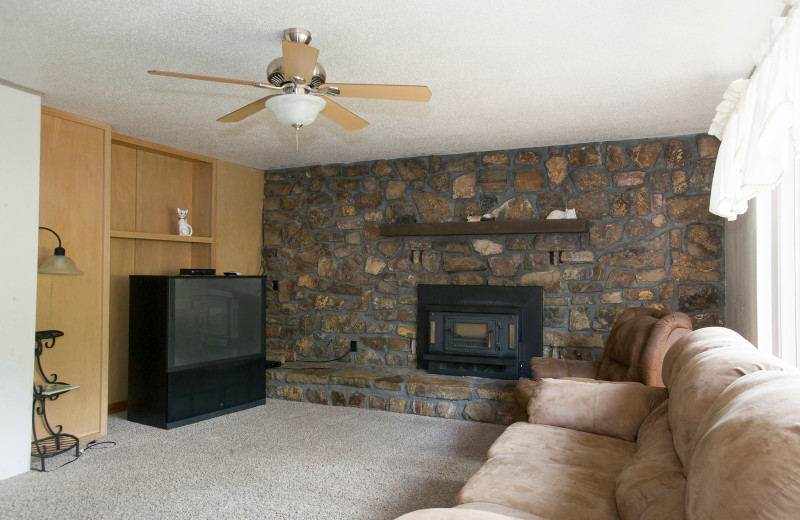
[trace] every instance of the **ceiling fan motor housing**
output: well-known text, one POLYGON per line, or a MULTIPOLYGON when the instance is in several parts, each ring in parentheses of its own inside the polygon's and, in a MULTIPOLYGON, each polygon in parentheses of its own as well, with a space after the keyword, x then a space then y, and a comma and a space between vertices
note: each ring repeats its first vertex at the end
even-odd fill
MULTIPOLYGON (((267 69, 267 77, 270 83, 276 86, 281 87, 292 81, 284 76, 283 59, 279 57, 271 61, 267 69)), ((309 86, 313 88, 317 88, 326 82, 326 72, 320 63, 316 63, 311 79, 304 78, 309 86)))
MULTIPOLYGON (((283 57, 272 60, 268 66, 267 71, 268 80, 275 86, 282 87, 286 84, 292 82, 284 76, 283 61, 283 57)), ((291 41, 309 45, 311 41, 311 34, 307 29, 299 28, 291 28, 285 30, 283 36, 283 40, 291 41)), ((326 73, 323 67, 317 62, 311 78, 303 78, 308 86, 313 88, 317 88, 326 82, 326 73)))

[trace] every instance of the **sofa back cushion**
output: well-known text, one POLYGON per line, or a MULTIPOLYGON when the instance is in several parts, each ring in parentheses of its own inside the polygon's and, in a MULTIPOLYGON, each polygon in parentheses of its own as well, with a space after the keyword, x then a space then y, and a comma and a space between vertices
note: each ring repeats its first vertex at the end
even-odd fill
POLYGON ((530 399, 527 409, 529 422, 537 424, 546 424, 591 433, 596 433, 630 441, 634 441, 641 424, 656 407, 668 396, 664 388, 647 386, 637 382, 614 382, 583 379, 561 378, 563 379, 542 379, 532 383, 530 399))
MULTIPOLYGON (((616 497, 618 512, 621 520, 637 520, 643 517, 644 511, 657 507, 653 504, 662 501, 672 505, 673 500, 666 500, 665 496, 675 491, 682 497, 686 482, 681 464, 674 451, 668 419, 668 407, 669 401, 665 401, 649 415, 640 428, 637 440, 637 449, 635 454, 617 478, 616 497)), ((672 509, 672 515, 684 509, 682 498, 679 509, 672 509)))
POLYGON ((762 370, 782 370, 783 366, 780 360, 761 352, 734 331, 725 328, 709 327, 689 333, 674 344, 666 355, 663 367, 663 378, 670 396, 669 421, 672 432, 675 451, 684 466, 688 461, 696 439, 699 425, 712 405, 728 385, 743 375, 762 370))
POLYGON ((699 426, 696 443, 689 461, 685 468, 687 479, 686 518, 702 519, 713 518, 738 519, 767 518, 798 518, 800 514, 800 374, 792 369, 784 372, 764 371, 747 375, 736 380, 721 394, 699 426))
POLYGON ((607 340, 597 375, 598 379, 610 381, 638 381, 650 386, 664 386, 661 377, 661 368, 665 353, 676 339, 692 330, 691 320, 683 313, 660 311, 648 308, 628 308, 616 320, 607 340))

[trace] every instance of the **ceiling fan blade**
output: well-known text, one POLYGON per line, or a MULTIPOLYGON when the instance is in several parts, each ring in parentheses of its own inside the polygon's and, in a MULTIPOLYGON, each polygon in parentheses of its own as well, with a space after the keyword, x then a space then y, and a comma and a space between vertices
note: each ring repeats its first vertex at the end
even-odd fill
POLYGON ((318 49, 302 43, 283 40, 282 43, 283 61, 284 77, 289 78, 294 76, 298 76, 304 79, 310 85, 319 52, 318 49))
POLYGON ((431 91, 427 86, 399 85, 360 84, 326 83, 319 88, 335 87, 340 90, 339 96, 344 97, 379 99, 427 102, 431 97, 431 91))
POLYGON ((319 113, 340 126, 349 131, 359 130, 369 125, 369 123, 330 99, 323 97, 326 103, 326 107, 319 113))
POLYGON ((147 73, 154 75, 159 75, 164 76, 207 81, 255 86, 260 86, 264 84, 262 82, 243 80, 208 76, 189 74, 152 70, 147 73))
POLYGON ((265 101, 275 95, 270 95, 255 101, 232 112, 218 119, 217 122, 238 122, 264 109, 265 107, 265 101))

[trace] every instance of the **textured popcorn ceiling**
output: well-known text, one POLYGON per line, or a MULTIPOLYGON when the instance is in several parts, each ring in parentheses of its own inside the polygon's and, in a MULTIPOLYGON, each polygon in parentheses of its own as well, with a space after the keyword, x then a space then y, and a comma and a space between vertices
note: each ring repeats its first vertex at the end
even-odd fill
POLYGON ((262 169, 426 155, 674 135, 706 131, 727 85, 738 77, 747 76, 753 64, 751 54, 767 33, 770 18, 782 12, 782 0, 536 0, 504 2, 406 0, 401 2, 366 1, 160 0, 1 0, 0 5, 0 79, 42 93, 44 105, 110 123, 115 132, 262 169), (216 119, 267 94, 253 87, 150 76, 145 71, 152 69, 264 81, 267 63, 281 54, 280 38, 288 27, 309 28, 330 82, 429 85, 434 95, 429 103, 339 98, 339 103, 371 123, 363 130, 347 132, 323 117, 300 131, 300 152, 295 151, 295 132, 265 110, 237 124, 216 123, 216 119))

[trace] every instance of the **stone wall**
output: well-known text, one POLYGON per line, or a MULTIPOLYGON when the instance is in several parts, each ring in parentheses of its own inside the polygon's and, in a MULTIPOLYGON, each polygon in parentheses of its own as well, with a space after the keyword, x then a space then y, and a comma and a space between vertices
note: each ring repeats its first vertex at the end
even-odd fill
POLYGON ((279 288, 268 303, 267 349, 288 359, 328 359, 342 357, 360 364, 415 365, 416 284, 426 283, 470 285, 543 285, 545 355, 585 359, 597 358, 615 318, 625 307, 645 305, 690 313, 696 326, 721 325, 724 314, 723 220, 707 212, 713 168, 719 141, 705 135, 424 157, 265 172, 263 264, 268 277, 279 280, 279 288), (381 236, 377 227, 383 223, 463 220, 471 212, 493 211, 499 220, 544 218, 551 210, 575 208, 579 217, 590 219, 589 233, 391 238, 381 236), (351 340, 358 341, 358 353, 348 354, 351 340))

